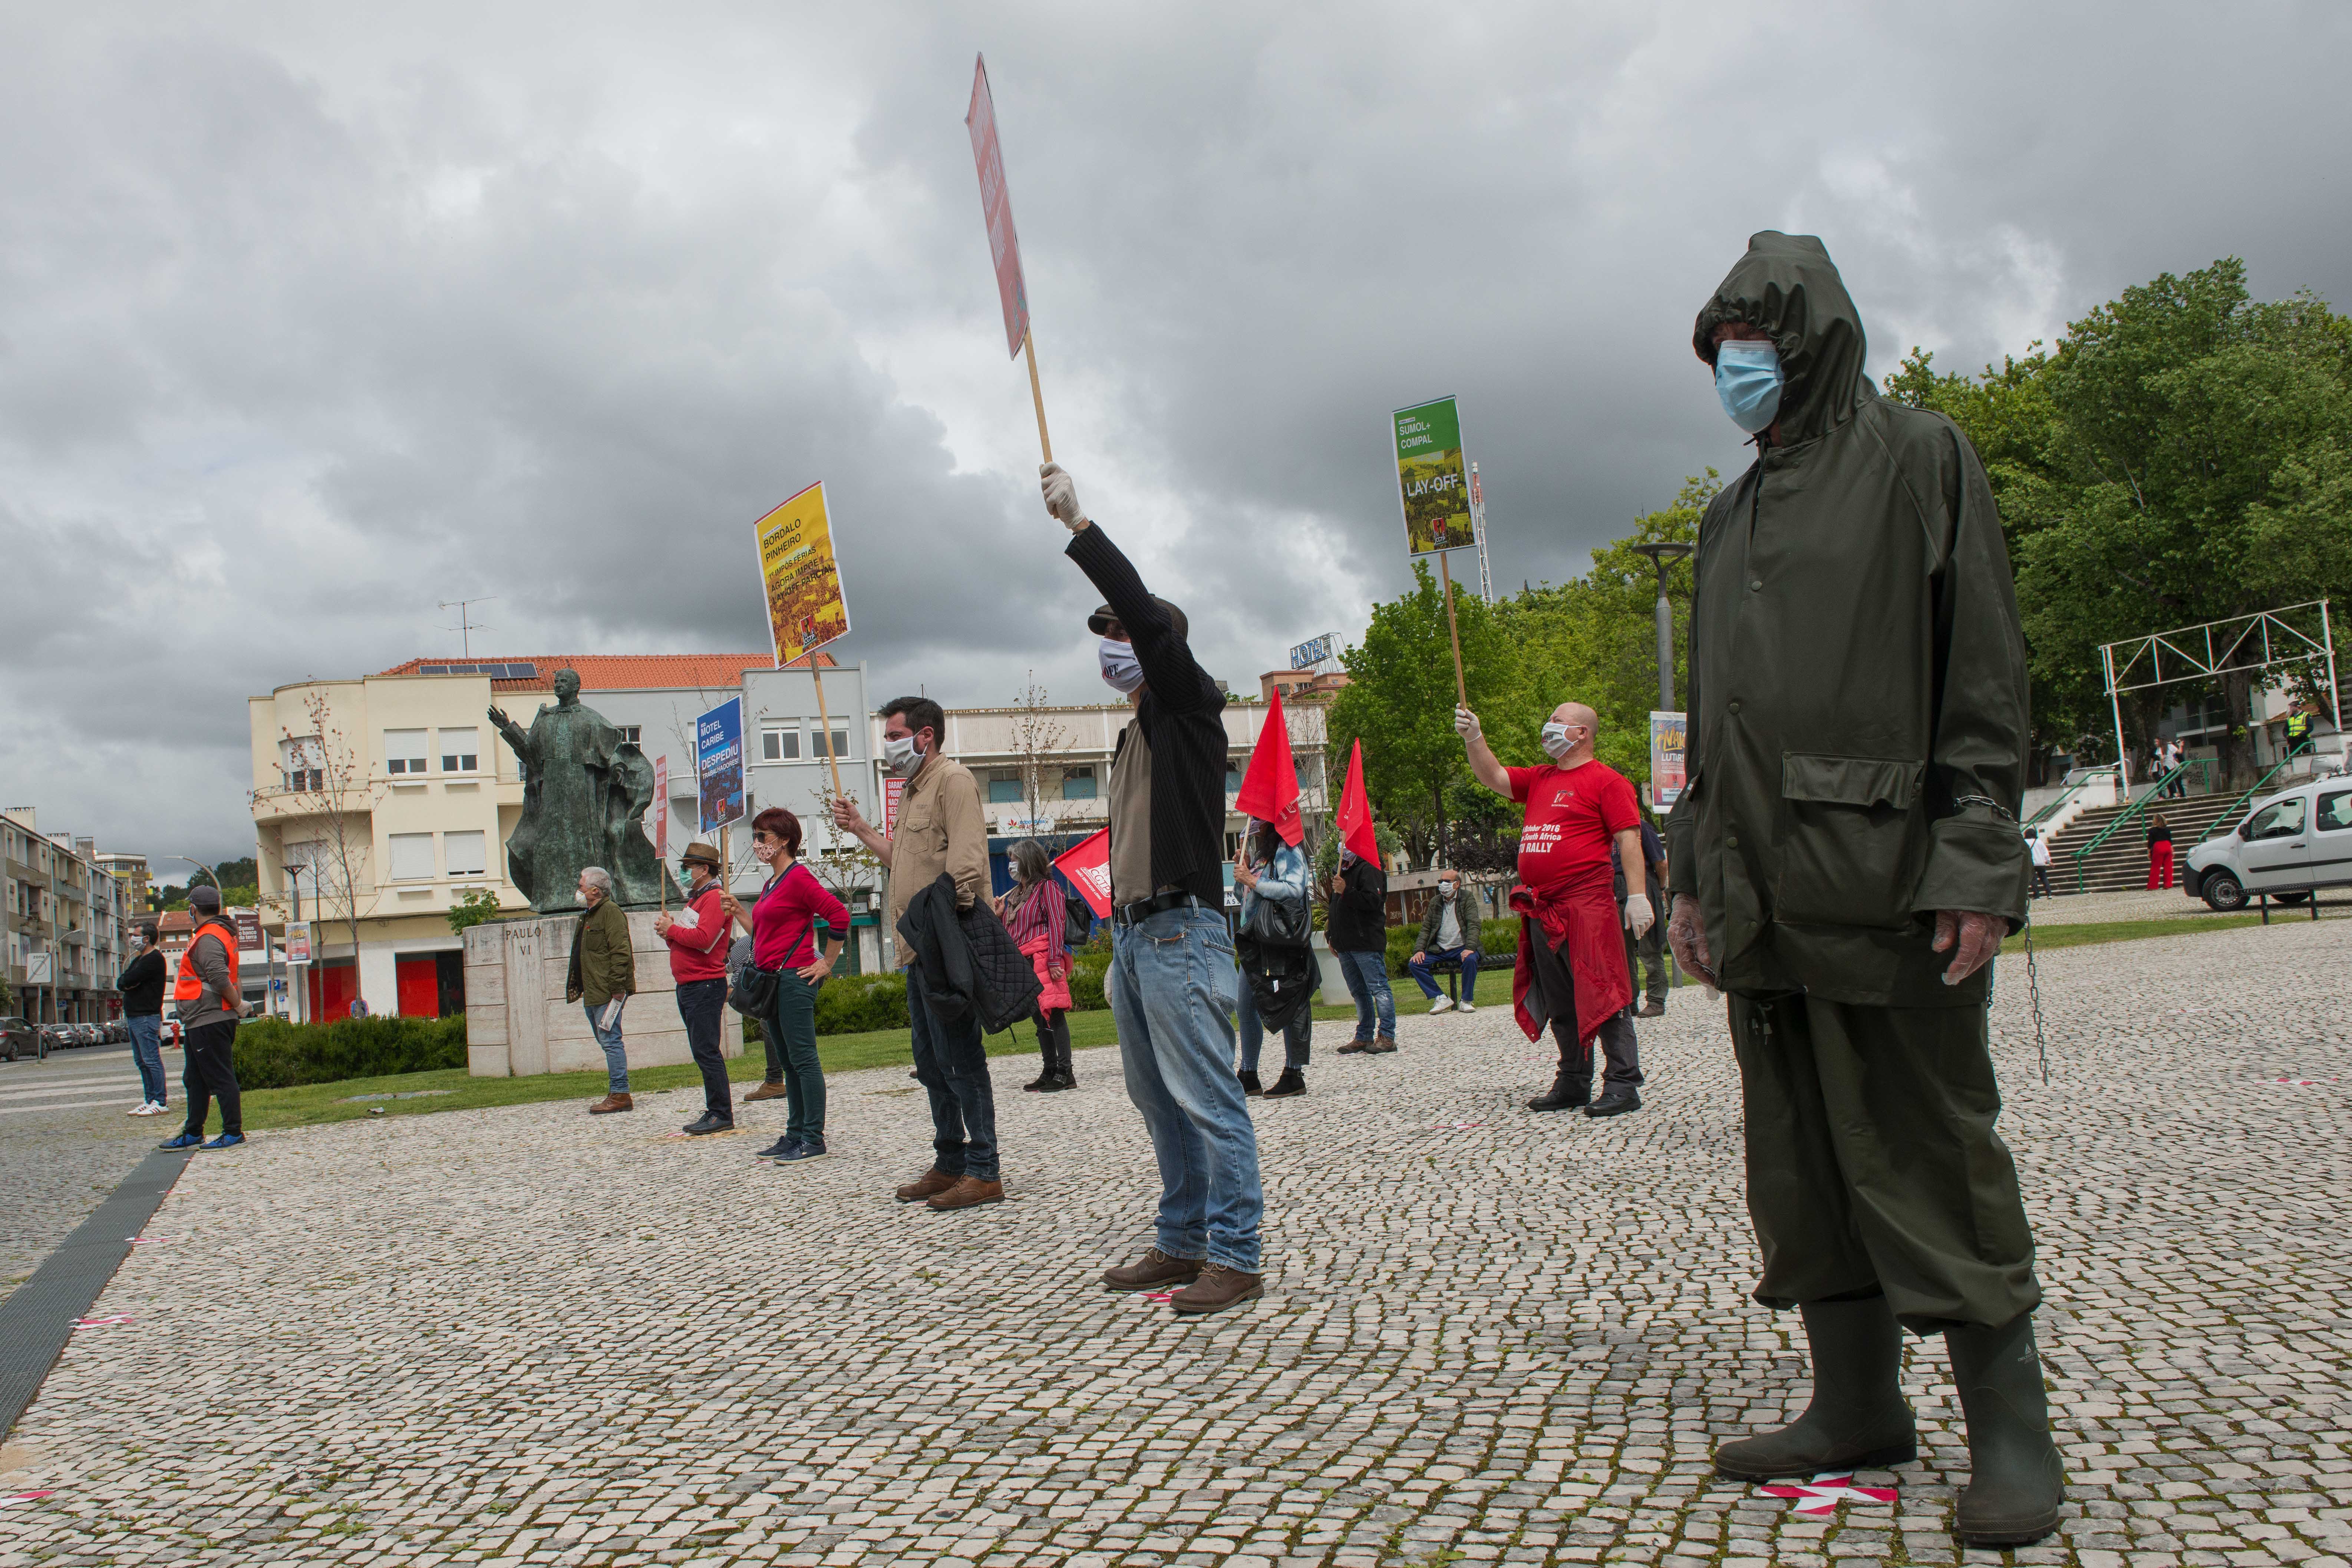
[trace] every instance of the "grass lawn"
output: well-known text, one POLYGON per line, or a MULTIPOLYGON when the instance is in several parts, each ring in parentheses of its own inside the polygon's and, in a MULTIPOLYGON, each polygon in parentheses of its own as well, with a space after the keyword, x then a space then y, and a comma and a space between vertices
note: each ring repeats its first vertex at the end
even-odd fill
MULTIPOLYGON (((472 1078, 461 1068, 248 1092, 242 1097, 245 1123, 248 1129, 281 1128, 367 1118, 374 1109, 392 1116, 573 1099, 584 1103, 603 1096, 606 1081, 603 1070, 503 1079, 472 1078), (352 1096, 374 1093, 414 1094, 425 1090, 445 1091, 414 1099, 346 1104, 352 1096)), ((2254 913, 2036 927, 2032 942, 2037 953, 2088 944, 2168 936, 2259 924, 2254 913)), ((909 1037, 904 1030, 820 1037, 819 1058, 828 1074, 909 1063, 909 1037)), ((1112 1046, 1117 1037, 1112 1013, 1100 1009, 1069 1016, 1072 1046, 1080 1050, 1112 1046)), ((631 1069, 633 1092, 642 1094, 700 1083, 698 1074, 690 1064, 631 1069)), ((1025 1026, 1016 1033, 990 1036, 986 1043, 990 1056, 1034 1055, 1034 1038, 1025 1026)), ((731 1079, 755 1084, 764 1074, 764 1058, 755 1047, 729 1063, 731 1079)), ((1394 980, 1398 1013, 1407 1016, 1425 1014, 1427 1005, 1409 980, 1394 980)), ((1485 988, 1489 1005, 1507 1005, 1507 971, 1498 954, 1485 988)), ((1354 1019, 1353 1005, 1316 1007, 1317 1020, 1354 1019)), ((2022 936, 2008 939, 2002 954, 2022 963, 2022 936)))

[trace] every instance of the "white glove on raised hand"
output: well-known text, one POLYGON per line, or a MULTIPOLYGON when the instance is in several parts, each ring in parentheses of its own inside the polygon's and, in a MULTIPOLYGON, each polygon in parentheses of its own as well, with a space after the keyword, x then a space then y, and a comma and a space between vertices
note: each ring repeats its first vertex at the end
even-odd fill
POLYGON ((1482 736, 1482 729, 1477 716, 1465 707, 1457 706, 1454 711, 1454 727, 1465 744, 1482 736))
POLYGON ((1643 937, 1655 922, 1655 915, 1651 902, 1644 893, 1631 893, 1626 900, 1624 906, 1624 922, 1637 941, 1643 937))
POLYGON ((1074 533, 1088 526, 1089 521, 1078 500, 1073 479, 1056 464, 1047 463, 1041 466, 1041 488, 1047 511, 1074 533))

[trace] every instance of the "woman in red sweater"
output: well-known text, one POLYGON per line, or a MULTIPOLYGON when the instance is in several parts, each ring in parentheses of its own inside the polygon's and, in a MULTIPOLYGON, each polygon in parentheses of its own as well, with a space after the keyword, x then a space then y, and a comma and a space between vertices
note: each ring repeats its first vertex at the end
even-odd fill
POLYGON ((824 1137, 825 1090, 817 1052, 814 1014, 817 984, 830 973, 851 928, 847 910, 797 858, 803 837, 798 818, 781 807, 761 810, 752 823, 752 852, 772 873, 749 913, 730 891, 727 896, 730 911, 751 926, 753 937, 752 965, 776 976, 775 1002, 765 1025, 785 1062, 788 1114, 785 1133, 761 1155, 785 1163, 823 1157, 828 1152, 824 1137), (813 933, 819 920, 830 928, 835 941, 822 953, 813 933))
POLYGON ((1066 1015, 1071 1005, 1068 980, 1070 959, 1065 949, 1066 910, 1058 888, 1052 882, 1046 851, 1034 839, 1025 839, 1013 846, 1007 859, 1016 882, 1001 901, 1000 913, 1013 942, 1032 961, 1043 990, 1034 1015, 1044 1067, 1039 1079, 1024 1086, 1027 1092, 1054 1092, 1076 1088, 1066 1015))

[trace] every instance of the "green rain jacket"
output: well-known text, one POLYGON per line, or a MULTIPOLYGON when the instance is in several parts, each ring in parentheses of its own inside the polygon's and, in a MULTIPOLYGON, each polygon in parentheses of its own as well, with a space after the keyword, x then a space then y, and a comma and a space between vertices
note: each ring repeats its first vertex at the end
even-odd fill
POLYGON ((1853 1005, 1983 1005, 1989 970, 1955 987, 1940 983, 1950 956, 1931 951, 1935 910, 1979 910, 2022 923, 2031 863, 2016 821, 2029 730, 2024 649, 2004 543, 1983 467, 1965 437, 1944 416, 1880 400, 1864 374, 1864 329, 1834 267, 1818 238, 1761 232, 1696 318, 1694 348, 1711 365, 1717 325, 1746 321, 1770 334, 1784 370, 1778 442, 1712 501, 1701 524, 1688 644, 1688 783, 1667 823, 1671 892, 1697 899, 1719 979, 1739 994, 1805 992, 1853 1005))

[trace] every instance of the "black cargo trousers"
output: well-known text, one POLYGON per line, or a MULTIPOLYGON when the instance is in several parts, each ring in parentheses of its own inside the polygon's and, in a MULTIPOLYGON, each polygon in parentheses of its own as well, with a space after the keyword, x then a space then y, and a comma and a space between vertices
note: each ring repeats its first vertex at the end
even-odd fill
POLYGON ((1907 1008, 1852 1005, 1795 993, 1764 997, 1730 996, 1730 1022, 1743 1088, 1748 1203, 1764 1264, 1754 1299, 1775 1308, 1883 1289, 1896 1318, 1915 1333, 1931 1333, 1959 1325, 1999 1326, 2039 1304, 2032 1241, 2011 1156, 1993 1127, 2000 1107, 1982 1005, 1907 1008))

